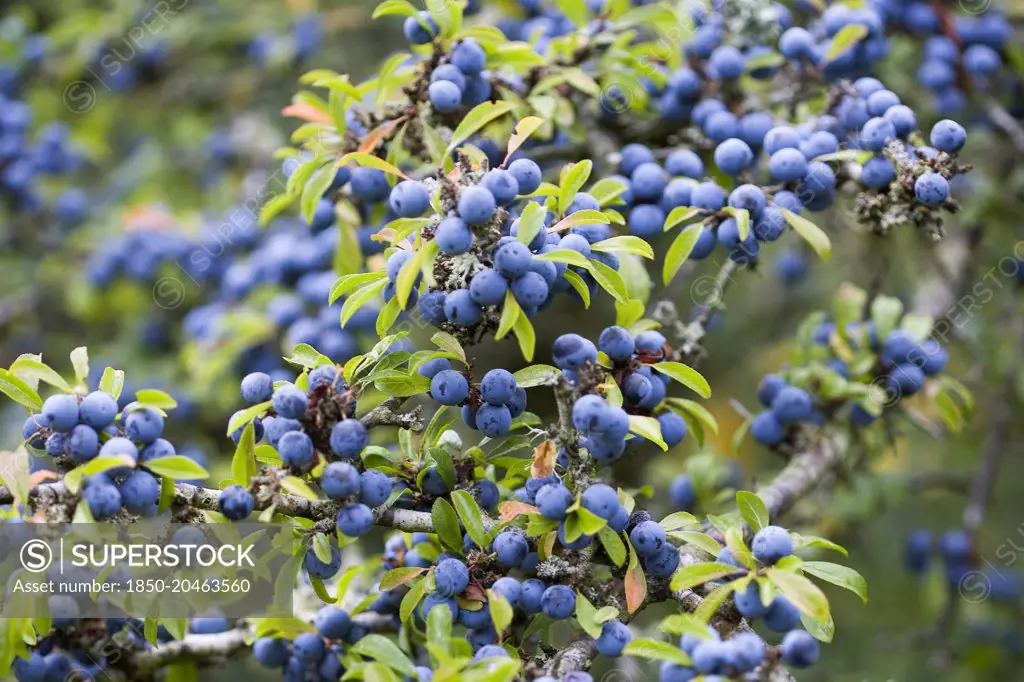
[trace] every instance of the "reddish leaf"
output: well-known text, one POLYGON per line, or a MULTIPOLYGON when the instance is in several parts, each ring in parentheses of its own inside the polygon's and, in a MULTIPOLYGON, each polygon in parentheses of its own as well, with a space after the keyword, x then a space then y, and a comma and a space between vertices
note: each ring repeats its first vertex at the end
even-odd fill
POLYGON ((517 501, 504 501, 499 506, 500 515, 498 519, 502 522, 510 521, 520 515, 539 513, 537 508, 529 504, 517 501))
POLYGON ((550 475, 553 471, 555 463, 557 459, 557 447, 554 441, 549 439, 543 442, 535 448, 531 468, 531 476, 534 478, 543 478, 550 475))
POLYGON ((299 102, 285 107, 282 111, 282 115, 287 116, 294 117, 311 122, 330 124, 334 123, 330 116, 310 104, 299 102))
POLYGON ((406 120, 405 115, 397 119, 383 123, 366 135, 361 142, 358 149, 359 152, 370 152, 374 150, 382 140, 388 136, 398 125, 406 120))

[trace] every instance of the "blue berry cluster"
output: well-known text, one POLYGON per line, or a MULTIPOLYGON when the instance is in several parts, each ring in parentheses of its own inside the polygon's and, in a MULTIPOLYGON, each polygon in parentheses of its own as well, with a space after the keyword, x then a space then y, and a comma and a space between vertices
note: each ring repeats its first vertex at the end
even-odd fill
POLYGON ((554 343, 552 353, 554 361, 571 384, 585 391, 602 383, 594 380, 597 374, 605 371, 599 366, 598 349, 603 353, 610 365, 607 369, 621 393, 622 405, 613 405, 597 394, 584 392, 575 402, 572 409, 573 424, 584 436, 581 444, 599 462, 611 462, 623 456, 627 443, 640 438, 630 434, 630 414, 649 415, 655 413, 663 441, 669 447, 679 444, 687 434, 686 422, 678 413, 662 408, 668 387, 672 384, 673 377, 668 364, 669 351, 665 337, 657 331, 650 330, 634 335, 624 327, 612 326, 602 331, 596 346, 590 341, 576 334, 561 335, 554 343))
POLYGON ((260 664, 268 668, 281 669, 285 682, 300 682, 312 680, 319 682, 337 682, 345 671, 340 657, 344 654, 345 645, 352 645, 366 634, 364 626, 352 621, 348 612, 335 606, 325 606, 316 612, 313 619, 314 632, 303 632, 290 639, 268 636, 257 639, 253 645, 253 655, 260 664))
POLYGON ((876 321, 853 322, 840 326, 833 322, 820 322, 810 332, 811 363, 786 369, 782 374, 769 374, 762 379, 757 392, 757 401, 767 409, 754 417, 749 432, 759 443, 775 447, 793 436, 793 427, 801 422, 819 425, 848 406, 848 418, 856 427, 867 427, 876 421, 884 408, 893 406, 900 400, 921 392, 929 377, 936 377, 944 371, 949 359, 947 351, 933 338, 920 339, 920 334, 904 328, 894 328, 880 340, 876 321))
POLYGON ((425 363, 418 368, 418 373, 430 379, 430 396, 442 404, 449 406, 462 406, 462 416, 465 424, 492 439, 509 433, 513 419, 522 415, 526 408, 527 398, 525 389, 519 387, 512 373, 500 368, 488 371, 478 386, 471 386, 465 375, 452 368, 451 361, 446 358, 436 358, 425 363))
POLYGON ((161 487, 160 477, 146 469, 146 462, 177 454, 173 444, 161 437, 164 429, 164 412, 159 408, 131 402, 120 412, 116 398, 106 392, 97 390, 85 395, 59 394, 49 397, 43 404, 41 412, 30 416, 23 425, 22 435, 29 447, 43 450, 60 465, 82 465, 99 456, 128 458, 132 465, 110 467, 101 473, 86 477, 82 484, 82 496, 96 521, 110 519, 123 508, 129 513, 144 516, 154 516, 157 511, 161 487))

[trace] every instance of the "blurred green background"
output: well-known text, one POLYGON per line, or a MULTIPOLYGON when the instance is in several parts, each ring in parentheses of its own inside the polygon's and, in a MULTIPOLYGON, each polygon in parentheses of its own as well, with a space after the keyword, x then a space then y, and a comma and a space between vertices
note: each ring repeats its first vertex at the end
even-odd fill
MULTIPOLYGON (((33 112, 33 129, 60 120, 84 158, 78 172, 45 183, 42 194, 51 198, 70 185, 83 188, 91 200, 89 217, 79 228, 64 232, 51 220, 7 211, 0 227, 0 364, 6 366, 22 352, 41 352, 52 365, 67 370, 69 349, 87 344, 97 365, 104 359, 143 383, 176 387, 193 402, 194 418, 169 427, 204 448, 215 472, 233 450, 220 427, 236 405, 238 376, 227 370, 197 379, 174 334, 148 337, 149 324, 180 325, 182 310, 161 310, 148 284, 122 284, 103 292, 93 291, 83 274, 90 252, 140 221, 153 220, 190 235, 248 196, 280 165, 274 154, 296 126, 282 115, 303 72, 318 66, 364 78, 402 41, 396 17, 370 22, 373 1, 223 0, 107 1, 37 0, 5 3, 0 24, 0 62, 15 63, 30 35, 46 35, 45 55, 24 74, 22 96, 33 112), (129 67, 115 75, 96 63, 106 55, 129 67)), ((1013 362, 1010 318, 1021 313, 1017 276, 997 270, 1002 259, 1023 255, 1024 170, 1021 155, 978 120, 963 156, 979 167, 957 191, 968 208, 947 223, 948 234, 984 229, 973 278, 993 290, 992 299, 974 311, 953 346, 950 372, 974 390, 979 407, 965 432, 937 439, 904 423, 893 433, 892 453, 872 470, 846 472, 836 494, 810 498, 793 513, 801 528, 814 529, 850 549, 849 563, 868 580, 870 600, 866 607, 847 592, 828 588, 838 632, 818 666, 795 676, 803 681, 1023 680, 1024 620, 1020 604, 954 597, 959 616, 945 632, 935 632, 949 596, 939 568, 920 581, 903 570, 903 538, 914 528, 942 531, 960 524, 969 480, 982 454, 993 406, 1019 398, 1006 389, 1006 371, 1018 393, 1024 378, 1013 362), (912 482, 941 474, 950 485, 919 489, 912 482)), ((843 281, 867 288, 881 277, 887 293, 911 300, 919 285, 937 274, 935 248, 919 235, 899 231, 888 238, 863 233, 852 218, 837 211, 821 222, 835 242, 831 264, 808 261, 811 272, 798 285, 784 285, 773 267, 781 248, 754 272, 739 272, 706 342, 710 354, 701 368, 716 392, 709 406, 722 430, 705 448, 735 470, 737 486, 748 488, 768 479, 783 463, 750 442, 734 453, 731 434, 744 421, 729 399, 752 407, 758 379, 786 362, 791 336, 805 315, 825 307, 843 281)), ((1024 432, 1019 420, 1011 420, 997 482, 977 546, 982 559, 1010 576, 1024 559, 1008 541, 1024 549, 1024 432)), ((615 318, 606 301, 585 313, 563 300, 537 325, 540 362, 557 334, 570 330, 593 337, 615 318)), ((619 475, 632 486, 660 483, 702 460, 690 438, 670 453, 621 463, 619 475)), ((913 100, 916 46, 906 39, 881 72, 894 91, 913 100)), ((696 301, 691 287, 722 265, 706 263, 678 278, 671 292, 654 291, 687 312, 696 301)), ((523 364, 513 341, 473 349, 481 368, 523 364)), ((275 679, 277 675, 246 661, 201 671, 203 679, 275 679)), ((0 446, 17 447, 22 410, 3 402, 0 446)), ((655 680, 655 670, 627 661, 614 679, 655 680)), ((543 398, 531 396, 531 410, 545 415, 543 398)), ((185 292, 201 301, 202 288, 185 292)))

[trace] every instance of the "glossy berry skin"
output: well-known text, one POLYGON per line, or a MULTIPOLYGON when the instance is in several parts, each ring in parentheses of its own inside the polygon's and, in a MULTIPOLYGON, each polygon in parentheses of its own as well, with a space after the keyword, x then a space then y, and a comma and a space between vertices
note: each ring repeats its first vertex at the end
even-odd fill
POLYGON ((651 556, 657 553, 666 544, 666 535, 664 529, 657 523, 653 521, 644 521, 634 527, 630 534, 630 541, 638 556, 643 557, 651 556))
POLYGON ((458 207, 459 217, 471 225, 487 223, 493 216, 496 206, 495 196, 483 186, 472 186, 463 189, 458 201, 458 207))
POLYGON ((454 370, 443 370, 434 376, 431 382, 430 392, 432 397, 443 405, 455 406, 461 404, 469 397, 469 384, 465 377, 460 373, 454 370))
POLYGON ((566 517, 568 507, 573 503, 573 497, 570 491, 563 485, 559 483, 543 486, 535 495, 535 504, 539 512, 546 518, 554 520, 562 520, 566 517))
POLYGON ((555 340, 552 350, 552 356, 555 363, 560 369, 577 370, 588 363, 596 363, 597 357, 597 350, 593 343, 578 334, 564 334, 555 340))
POLYGON ((936 123, 933 127, 930 134, 930 139, 932 146, 941 151, 949 153, 954 153, 960 150, 964 145, 966 141, 966 132, 962 126, 954 121, 948 119, 944 119, 936 123))
POLYGON ((526 558, 529 548, 526 538, 521 535, 510 531, 504 531, 495 537, 493 545, 497 563, 502 566, 511 568, 520 566, 526 558))
POLYGON ((270 376, 261 372, 257 372, 246 375, 241 382, 241 396, 244 401, 250 405, 254 405, 271 399, 273 395, 273 382, 270 376))
POLYGON ((770 447, 777 445, 785 440, 787 432, 786 426, 780 421, 774 412, 770 411, 766 411, 757 415, 751 423, 751 435, 757 442, 770 447))
POLYGON ((297 419, 305 413, 308 400, 306 393, 294 385, 287 385, 275 390, 272 400, 272 404, 274 409, 278 415, 288 419, 297 419))
POLYGON ((79 405, 74 396, 61 394, 49 397, 43 404, 42 413, 45 423, 55 431, 68 431, 79 421, 79 405))
POLYGON ((459 289, 447 294, 444 303, 444 313, 447 320, 459 326, 468 327, 473 325, 480 321, 483 312, 481 308, 472 298, 469 289, 459 289))
POLYGON ((605 656, 612 657, 617 657, 621 656, 625 647, 632 639, 632 634, 628 626, 618 621, 613 620, 604 622, 602 625, 601 635, 596 639, 595 644, 599 653, 605 656))
POLYGON ((757 532, 754 537, 751 548, 755 558, 762 563, 770 565, 774 564, 783 558, 792 554, 793 550, 793 543, 788 531, 778 526, 767 526, 757 532))
POLYGON ((330 639, 343 639, 348 633, 351 626, 351 621, 347 612, 334 606, 325 606, 318 610, 314 617, 314 625, 321 636, 330 639))
POLYGON ((476 273, 470 282, 469 294, 473 301, 481 306, 500 304, 504 300, 508 287, 508 280, 496 271, 492 269, 486 268, 476 273))
POLYGON ((674 447, 684 440, 687 433, 687 428, 685 420, 679 415, 673 412, 664 412, 657 417, 661 430, 663 439, 669 447, 674 447))
POLYGON ((542 173, 540 168, 536 163, 529 159, 525 159, 521 158, 514 161, 509 165, 508 170, 516 180, 520 194, 529 194, 535 191, 539 187, 542 180, 542 173))
POLYGON ((791 602, 782 595, 778 595, 772 602, 767 611, 764 617, 764 622, 767 627, 775 632, 787 632, 797 626, 800 621, 800 612, 791 602))
POLYGON ((330 441, 331 451, 339 457, 347 459, 358 459, 362 451, 368 444, 369 437, 366 427, 357 419, 345 419, 336 423, 331 432, 330 441))
POLYGON ((110 395, 102 391, 94 391, 84 397, 79 407, 80 421, 96 429, 101 429, 112 423, 118 411, 117 401, 110 395))
POLYGON ((357 537, 366 534, 372 528, 373 522, 373 515, 371 509, 365 504, 357 503, 343 506, 339 511, 337 517, 337 524, 338 530, 348 537, 357 537))
POLYGON ((413 218, 421 215, 429 209, 430 195, 424 183, 412 180, 406 180, 397 184, 391 191, 389 199, 389 205, 396 215, 403 218, 413 218))
POLYGON ((359 494, 360 488, 360 472, 352 465, 346 462, 332 462, 324 469, 321 481, 321 488, 328 497, 335 500, 344 500, 359 494))
MULTIPOLYGON (((124 507, 131 513, 147 516, 157 514, 161 485, 157 478, 148 472, 139 470, 134 472, 121 482, 119 489, 124 507)), ((226 490, 221 492, 221 501, 223 500, 226 490)), ((234 520, 229 515, 225 514, 229 519, 234 520)), ((252 500, 250 495, 250 512, 252 500)))
POLYGON ((810 418, 813 408, 810 396, 805 390, 795 387, 787 386, 779 391, 772 401, 771 411, 779 420, 785 422, 802 421, 810 418))
POLYGON ((922 203, 929 206, 936 207, 940 206, 949 196, 950 189, 948 181, 942 176, 933 172, 927 172, 916 178, 914 188, 916 198, 922 203))
POLYGON ((621 505, 618 499, 618 495, 614 488, 605 484, 596 484, 588 487, 581 496, 581 503, 584 508, 603 519, 611 519, 621 505))
POLYGON ((491 588, 495 593, 500 595, 506 599, 514 608, 518 606, 521 598, 522 590, 521 584, 515 579, 510 577, 504 576, 495 581, 491 588))
POLYGON ((438 80, 428 85, 428 94, 430 102, 434 109, 440 113, 450 113, 460 108, 462 101, 463 93, 456 83, 445 80, 438 80))
POLYGON ((571 588, 564 585, 553 585, 546 589, 541 600, 541 608, 543 613, 553 620, 564 620, 570 618, 575 611, 576 601, 576 594, 571 588))
POLYGON ((365 504, 371 507, 378 507, 386 502, 391 493, 392 487, 389 477, 384 472, 373 470, 368 470, 360 474, 360 500, 365 504))
POLYGON ((479 74, 485 68, 486 53, 476 40, 472 38, 466 38, 459 42, 453 49, 451 53, 451 63, 464 73, 471 75, 479 74))
POLYGON ((277 448, 285 465, 298 469, 304 469, 313 462, 314 450, 311 439, 304 433, 297 431, 292 431, 283 435, 279 441, 277 448))
POLYGON ((437 563, 434 574, 436 591, 444 597, 453 597, 460 593, 467 587, 469 580, 469 573, 465 564, 457 559, 445 559, 437 563))
POLYGON ((439 28, 432 16, 427 11, 420 11, 417 17, 407 17, 403 25, 403 32, 406 38, 411 44, 418 45, 422 45, 430 42, 439 34, 439 28))
POLYGON ((818 661, 820 653, 820 646, 817 640, 804 630, 792 630, 785 635, 782 641, 782 658, 787 665, 797 668, 805 668, 810 667, 818 661))
POLYGON ((631 358, 635 349, 635 341, 633 335, 625 328, 618 326, 613 326, 602 330, 598 340, 598 348, 616 362, 625 362, 631 358))
POLYGON ((90 511, 95 519, 99 521, 108 519, 116 514, 122 506, 122 498, 120 492, 113 484, 101 477, 93 477, 82 492, 82 496, 88 505, 90 511))
POLYGON ((271 668, 279 668, 285 665, 290 655, 287 642, 284 638, 264 637, 259 639, 254 643, 253 648, 254 657, 261 665, 271 668))
POLYGON ((734 601, 737 611, 743 616, 750 619, 756 619, 764 616, 768 609, 761 601, 759 587, 756 582, 750 582, 745 590, 733 592, 734 601))
POLYGON ((450 255, 456 255, 468 252, 473 244, 473 233, 463 220, 457 217, 447 217, 441 221, 435 233, 435 239, 441 252, 450 255))
POLYGON ((297 660, 304 664, 309 665, 319 663, 322 659, 325 653, 325 648, 322 640, 319 635, 313 633, 305 632, 297 635, 293 641, 293 654, 297 660))
POLYGON ((482 379, 480 388, 483 399, 493 405, 503 405, 512 400, 517 388, 516 381, 511 372, 504 369, 494 369, 487 372, 482 379))

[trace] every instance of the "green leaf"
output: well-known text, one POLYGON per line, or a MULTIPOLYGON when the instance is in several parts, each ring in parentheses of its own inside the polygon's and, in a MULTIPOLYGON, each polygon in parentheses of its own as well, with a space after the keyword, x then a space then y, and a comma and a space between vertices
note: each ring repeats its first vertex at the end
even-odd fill
POLYGON ((578 192, 587 181, 592 171, 593 165, 590 160, 585 159, 577 163, 564 165, 560 177, 558 207, 559 213, 564 214, 578 192))
POLYGON ((691 253, 704 227, 703 223, 697 223, 682 230, 675 238, 666 253, 663 269, 663 283, 667 286, 674 278, 691 253))
POLYGON ((634 639, 626 645, 623 654, 658 661, 667 661, 682 666, 690 666, 692 662, 689 656, 678 647, 663 641, 648 639, 634 639))
POLYGON ((812 248, 823 261, 829 261, 831 253, 831 243, 828 235, 812 222, 784 208, 779 207, 787 222, 812 248))
POLYGON ((685 222, 696 216, 703 214, 703 209, 692 207, 681 206, 673 209, 668 215, 663 226, 663 231, 668 231, 676 226, 685 222))
POLYGON ((251 420, 245 425, 232 459, 232 477, 234 481, 246 488, 252 479, 258 475, 259 471, 255 454, 255 444, 254 425, 251 420))
POLYGON ((854 569, 841 565, 829 562, 817 561, 805 561, 800 565, 803 571, 838 586, 853 592, 866 603, 868 599, 867 594, 867 584, 863 577, 854 569))
POLYGON ((658 523, 666 531, 673 531, 688 526, 693 525, 697 523, 697 518, 692 514, 684 511, 680 511, 669 514, 658 523))
POLYGON ((428 642, 440 643, 446 641, 451 637, 452 625, 452 619, 451 610, 447 608, 433 608, 429 613, 427 619, 427 634, 428 642))
POLYGON ((601 624, 596 621, 597 610, 589 600, 581 593, 577 593, 575 615, 577 621, 583 630, 594 639, 600 637, 602 629, 601 624))
MULTIPOLYGON (((336 167, 341 167, 351 163, 355 163, 360 166, 374 168, 382 171, 388 174, 400 177, 404 179, 408 179, 407 175, 399 169, 385 160, 364 152, 351 152, 342 157, 336 164, 336 167)), ((405 54, 398 54, 390 59, 403 60, 409 55, 405 54)))
POLYGON ((626 562, 627 554, 625 545, 617 533, 605 524, 597 533, 599 539, 606 553, 615 565, 620 567, 626 562))
POLYGON ((463 542, 456 513, 450 504, 442 498, 437 498, 434 503, 432 509, 432 521, 435 531, 442 543, 452 550, 461 554, 463 550, 463 542))
POLYGON ((500 635, 506 631, 511 623, 513 618, 513 610, 511 604, 504 596, 489 589, 487 591, 492 621, 496 632, 500 635))
POLYGON ((446 155, 448 155, 460 145, 489 123, 514 109, 514 104, 500 100, 496 102, 485 102, 475 107, 465 115, 454 132, 447 148, 446 155))
POLYGON ((698 372, 692 368, 682 363, 676 362, 662 362, 651 365, 653 369, 670 377, 692 390, 702 397, 708 399, 711 395, 711 389, 706 379, 698 372))
POLYGON ((400 618, 403 623, 408 622, 417 607, 426 594, 428 584, 428 580, 421 580, 414 583, 410 590, 403 599, 400 605, 400 618))
POLYGON ((848 551, 843 547, 831 541, 821 537, 791 533, 795 550, 807 547, 815 547, 834 550, 848 557, 848 551))
MULTIPOLYGON (((508 143, 505 164, 509 159, 536 130, 545 123, 545 119, 535 116, 527 116, 517 122, 508 143)), ((522 243, 529 243, 528 240, 522 243)))
POLYGON ((116 399, 120 397, 124 385, 125 375, 124 371, 115 369, 111 367, 106 367, 103 373, 99 385, 99 390, 104 391, 116 399))
POLYGON ((877 296, 871 303, 870 310, 871 320, 875 325, 878 339, 886 339, 890 333, 898 327, 899 321, 903 314, 904 306, 900 299, 887 296, 877 296))
POLYGON ((867 26, 859 23, 850 23, 845 26, 833 37, 828 50, 820 62, 823 65, 831 63, 851 50, 861 41, 868 36, 869 30, 867 26))
POLYGON ((769 568, 766 575, 778 589, 785 596, 802 612, 814 619, 820 621, 825 621, 830 618, 828 601, 823 592, 806 577, 795 573, 775 568, 769 568))
POLYGON ((265 402, 257 404, 235 413, 229 421, 226 433, 229 437, 240 427, 253 421, 257 417, 262 418, 269 410, 273 401, 265 401, 265 402))
POLYGON ((139 406, 143 406, 155 408, 161 410, 168 410, 177 407, 177 402, 168 394, 162 391, 154 389, 145 389, 137 391, 137 398, 136 402, 139 406))
POLYGON ((628 303, 630 297, 625 283, 620 273, 604 263, 594 260, 590 260, 588 269, 590 273, 601 287, 606 291, 616 300, 622 303, 628 303))
POLYGON ((816 639, 825 643, 830 643, 833 639, 835 630, 835 626, 831 616, 825 621, 818 621, 811 618, 801 612, 801 622, 805 630, 816 639))
POLYGON ((764 502, 759 496, 754 493, 746 491, 738 491, 736 494, 736 501, 741 514, 754 533, 769 525, 769 512, 764 502))
POLYGON ((177 480, 195 480, 208 478, 209 474, 205 469, 189 457, 178 455, 173 455, 147 460, 142 464, 148 469, 157 474, 177 480))
POLYGON ((7 396, 33 413, 38 413, 42 408, 42 401, 38 393, 34 390, 23 380, 4 369, 0 369, 0 391, 7 395, 7 396))
POLYGON ((342 327, 344 327, 354 314, 367 302, 387 285, 387 281, 386 277, 369 283, 363 286, 345 300, 342 309, 340 321, 342 327))
POLYGON ((624 193, 627 188, 622 182, 609 178, 603 178, 595 183, 588 191, 598 202, 599 206, 604 207, 609 204, 624 193))
POLYGON ((261 226, 266 226, 276 217, 295 202, 296 196, 288 193, 282 193, 271 197, 261 206, 258 220, 261 226))
MULTIPOLYGON (((406 583, 427 571, 427 568, 415 567, 400 567, 389 571, 382 576, 379 588, 381 591, 386 590, 390 590, 406 583)), ((328 553, 328 560, 323 563, 329 563, 330 556, 328 553)))
POLYGON ((702 603, 694 613, 694 616, 706 623, 710 623, 712 618, 719 608, 728 597, 736 589, 738 581, 732 581, 727 583, 719 585, 706 595, 702 603))
POLYGON ((77 382, 81 385, 85 386, 89 373, 89 361, 87 347, 78 347, 70 352, 70 357, 77 382))
POLYGON ((689 635, 702 639, 711 639, 712 636, 708 629, 707 624, 688 613, 680 613, 671 615, 662 620, 658 627, 661 631, 674 636, 689 635))
POLYGON ((296 476, 285 476, 281 481, 281 486, 286 492, 299 497, 313 501, 318 499, 316 492, 302 479, 296 476))
POLYGON ((486 534, 483 521, 483 515, 474 498, 466 490, 454 490, 450 496, 458 515, 471 538, 480 548, 487 547, 486 534))
MULTIPOLYGON (((533 256, 533 260, 557 262, 563 263, 589 269, 590 261, 582 254, 577 251, 566 249, 553 249, 553 250, 533 256)), ((566 270, 567 275, 572 271, 566 270)))
POLYGON ((40 360, 24 354, 12 363, 8 371, 13 374, 23 379, 31 379, 37 382, 41 381, 55 387, 63 392, 69 392, 73 389, 58 373, 40 360))
POLYGON ((328 301, 332 305, 337 299, 346 294, 359 288, 368 283, 387 278, 385 270, 375 272, 365 273, 350 274, 339 277, 332 286, 328 301))
POLYGON ((722 546, 713 538, 703 533, 695 531, 675 531, 668 534, 672 537, 688 544, 691 544, 716 557, 722 546))
POLYGON ((629 415, 629 431, 639 435, 648 440, 658 445, 663 451, 667 451, 668 447, 662 436, 660 424, 656 418, 637 415, 629 415))
MULTIPOLYGON (((318 204, 333 181, 336 174, 335 167, 322 167, 306 183, 303 188, 300 199, 300 209, 304 218, 308 224, 312 224, 314 215, 318 204)), ((331 160, 323 159, 322 164, 326 166, 331 160)))
POLYGON ((498 328, 495 334, 495 340, 502 340, 513 328, 518 319, 523 313, 510 287, 506 292, 498 328))
POLYGON ((431 264, 439 249, 437 240, 431 240, 418 251, 407 261, 403 264, 396 281, 396 297, 400 302, 402 309, 406 308, 410 296, 417 279, 423 270, 431 264))
POLYGON ((561 371, 554 367, 549 365, 537 364, 539 365, 532 365, 517 371, 513 375, 518 386, 525 389, 538 386, 553 385, 558 381, 561 375, 561 371))
POLYGON ((444 351, 455 354, 465 363, 466 359, 466 355, 464 350, 458 340, 453 336, 445 332, 437 332, 431 338, 431 342, 444 351))
POLYGON ((533 358, 536 344, 536 336, 532 324, 525 313, 521 313, 518 317, 513 327, 522 355, 527 362, 531 362, 533 358))
POLYGON ((607 520, 603 519, 587 509, 581 506, 574 512, 577 518, 577 523, 583 534, 591 536, 597 534, 603 528, 607 526, 607 520))
POLYGON ((728 206, 723 209, 723 211, 733 216, 737 224, 739 237, 741 241, 747 239, 750 229, 750 216, 748 211, 744 209, 728 206))
POLYGON ((518 219, 517 234, 517 239, 520 243, 529 245, 539 233, 543 229, 547 211, 542 205, 535 202, 529 202, 518 219))
POLYGON ((375 634, 364 635, 356 644, 349 647, 348 651, 380 662, 408 676, 416 677, 415 669, 412 663, 402 650, 391 640, 381 635, 375 634))
MULTIPOLYGON (((591 300, 590 291, 580 275, 572 271, 567 269, 564 274, 565 278, 581 298, 585 308, 589 309, 591 300)), ((535 260, 539 256, 534 256, 535 260)))
POLYGON ((594 250, 604 252, 612 252, 629 253, 641 256, 648 259, 653 259, 654 255, 653 250, 649 244, 641 238, 630 235, 623 235, 614 237, 597 242, 590 247, 594 250))
POLYGON ((610 222, 609 216, 603 212, 590 209, 582 209, 565 216, 558 222, 548 229, 548 233, 559 233, 564 232, 576 226, 596 223, 607 224, 610 222))
POLYGON ((386 0, 374 9, 371 18, 376 19, 383 16, 396 15, 414 17, 418 15, 418 9, 406 0, 386 0))
POLYGON ((688 589, 706 583, 710 581, 743 573, 743 570, 731 565, 718 562, 702 562, 683 566, 673 575, 670 586, 673 591, 688 589))

